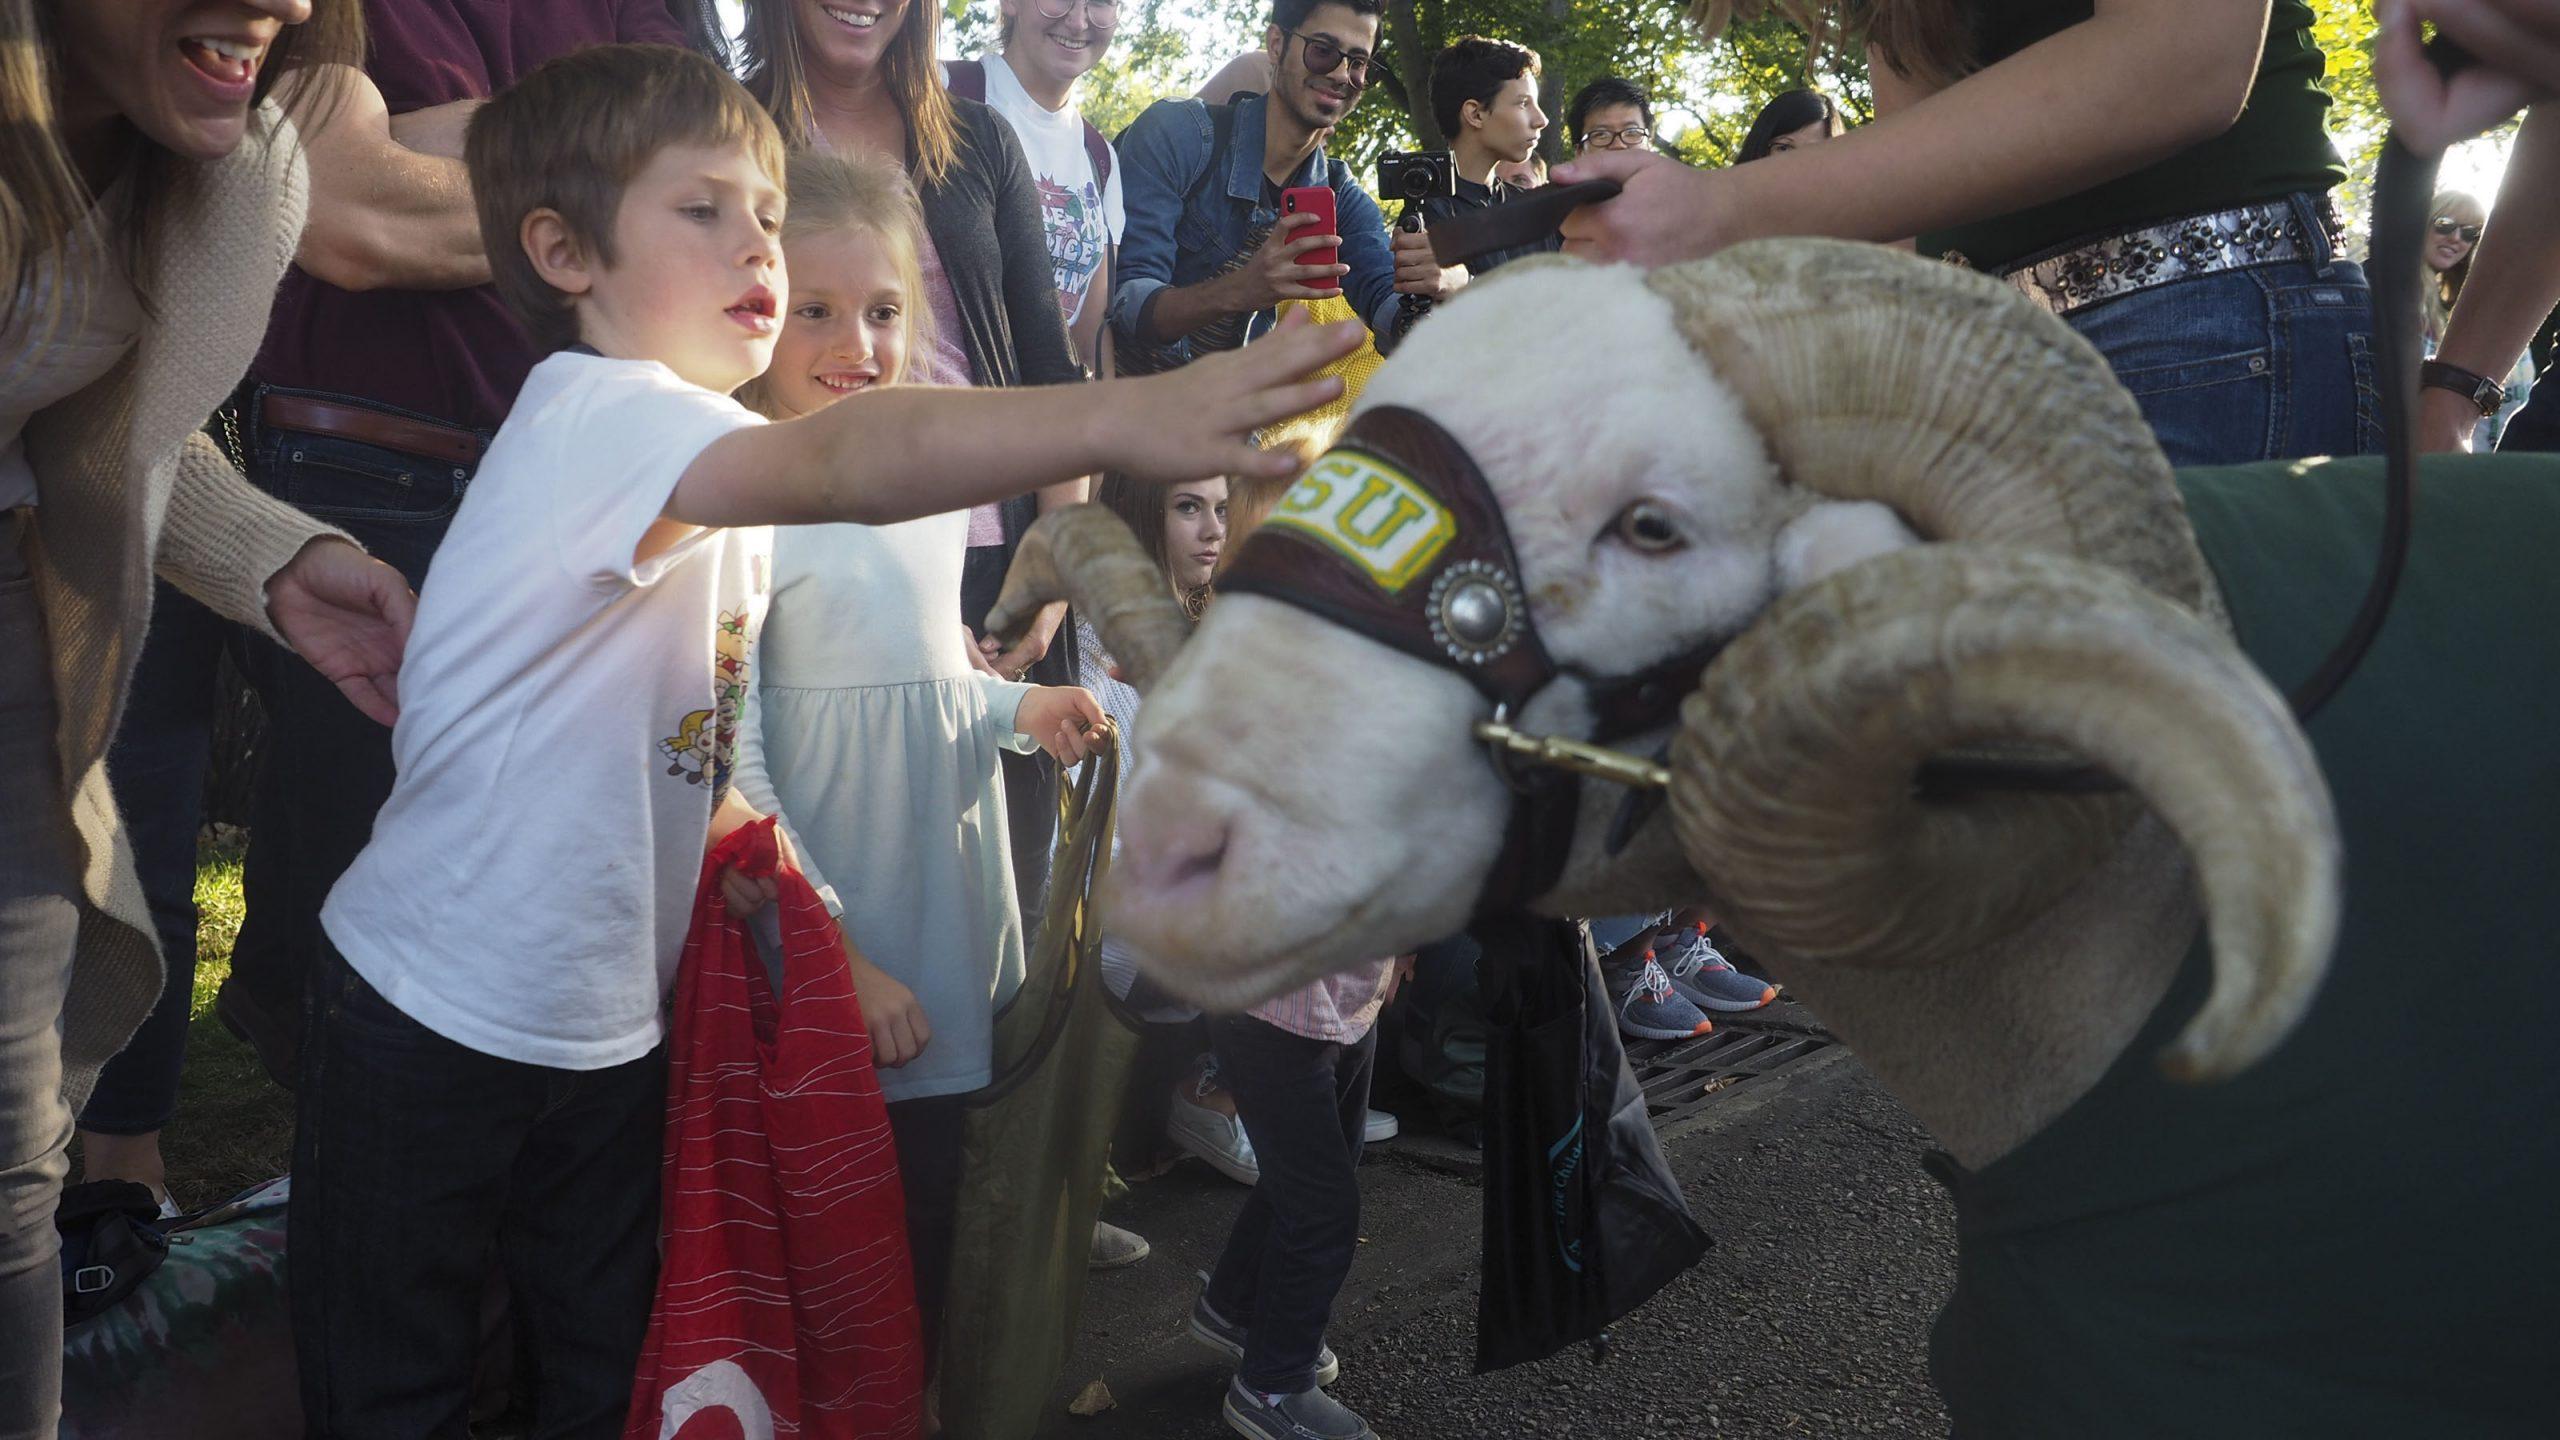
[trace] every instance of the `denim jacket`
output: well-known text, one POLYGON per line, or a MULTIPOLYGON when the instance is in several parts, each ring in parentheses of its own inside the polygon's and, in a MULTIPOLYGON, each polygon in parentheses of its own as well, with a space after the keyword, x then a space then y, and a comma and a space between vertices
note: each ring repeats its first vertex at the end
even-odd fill
MULTIPOLYGON (((1169 286, 1190 286, 1213 278, 1244 248, 1247 231, 1277 218, 1262 199, 1266 97, 1248 94, 1235 100, 1226 175, 1195 185, 1213 159, 1214 127, 1207 105, 1195 99, 1164 100, 1151 106, 1117 138, 1127 216, 1107 318, 1122 340, 1137 342, 1140 321, 1156 296, 1169 286)), ((1335 193, 1342 262, 1351 268, 1341 279, 1345 298, 1369 324, 1381 352, 1391 349, 1398 307, 1387 227, 1375 201, 1353 181, 1349 167, 1318 147, 1281 188, 1327 184, 1335 193)), ((1276 323, 1276 307, 1256 313, 1247 326, 1248 340, 1276 323)))

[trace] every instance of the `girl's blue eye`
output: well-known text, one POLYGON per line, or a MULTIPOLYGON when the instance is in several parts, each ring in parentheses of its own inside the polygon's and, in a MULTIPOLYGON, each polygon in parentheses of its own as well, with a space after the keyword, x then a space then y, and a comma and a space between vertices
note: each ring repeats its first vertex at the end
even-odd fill
POLYGON ((828 318, 827 307, 817 302, 809 302, 795 308, 793 312, 795 317, 814 321, 828 318))

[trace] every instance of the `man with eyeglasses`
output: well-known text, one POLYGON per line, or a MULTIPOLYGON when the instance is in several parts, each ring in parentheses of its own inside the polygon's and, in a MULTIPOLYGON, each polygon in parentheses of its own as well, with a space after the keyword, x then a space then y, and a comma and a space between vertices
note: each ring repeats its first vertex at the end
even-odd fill
MULTIPOLYGON (((1162 368, 1244 342, 1274 324, 1280 301, 1342 297, 1368 322, 1382 351, 1393 347, 1399 284, 1384 217, 1344 163, 1325 154, 1323 139, 1350 113, 1375 73, 1382 0, 1276 0, 1263 42, 1273 77, 1268 95, 1242 94, 1223 107, 1192 99, 1158 101, 1118 137, 1128 210, 1109 318, 1125 369, 1162 368), (1279 214, 1282 190, 1320 184, 1334 191, 1338 235, 1324 233, 1317 216, 1279 214), (1335 263, 1309 263, 1308 253, 1340 245, 1335 263)), ((1408 288, 1415 293, 1438 293, 1418 277, 1408 288)))
POLYGON ((1655 122, 1648 95, 1641 87, 1618 76, 1603 76, 1584 85, 1569 102, 1567 115, 1568 133, 1578 154, 1617 150, 1641 151, 1649 147, 1655 122))

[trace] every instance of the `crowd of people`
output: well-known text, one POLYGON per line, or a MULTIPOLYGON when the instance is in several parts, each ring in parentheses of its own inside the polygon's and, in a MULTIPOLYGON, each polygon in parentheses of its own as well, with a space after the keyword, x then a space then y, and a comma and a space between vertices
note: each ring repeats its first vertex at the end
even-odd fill
MULTIPOLYGON (((1728 167, 1690 167, 1665 149, 1653 96, 1619 75, 1577 76, 1560 118, 1530 47, 1474 35, 1420 58, 1449 173, 1401 226, 1326 142, 1381 76, 1382 0, 1275 0, 1256 49, 1108 137, 1076 105, 1125 18, 1120 0, 1003 0, 990 54, 942 60, 942 7, 903 0, 747 0, 742 33, 689 0, 152 0, 118 7, 0 0, 7 206, 0 208, 0 786, 0 1438, 52 1434, 61 1328, 52 1213, 76 1127, 83 1178, 134 1181, 176 1211, 163 1159, 193 994, 200 801, 223 657, 257 687, 269 735, 251 809, 247 915, 215 1013, 298 1098, 291 1303, 310 1434, 461 1435, 490 1257, 505 1268, 540 1362, 539 1435, 618 1434, 655 1276, 667 997, 705 846, 769 814, 839 922, 895 1139, 924 1335, 935 1336, 960 1181, 958 1105, 989 1081, 991 1033, 1043 912, 1060 774, 1110 743, 1140 773, 1138 702, 1090 625, 1053 605, 1015 637, 986 629, 1013 551, 1041 512, 1096 499, 1123 518, 1196 616, 1224 559, 1398 341, 1487 272, 1529 254, 1665 264, 1758 236, 1826 235, 1896 244, 2003 277, 2097 346, 2178 465, 2359 453, 2377 447, 2367 276, 2346 256, 2309 5, 1895 3, 1872 7, 1872 124, 1813 89, 1768 101, 1728 167), (1620 183, 1545 237, 1453 267, 1433 256, 1427 228, 1526 196, 1552 178, 1620 183)), ((1235 1365, 1223 1413, 1245 1435, 1356 1440, 1370 1430, 1324 1390, 1340 1367, 1324 1332, 1357 1243, 1361 1148, 1397 1125, 1368 1105, 1390 1003, 1396 1064, 1461 1127, 1482 1043, 1470 936, 1453 936, 1227 1016, 1192 1013, 1105 940, 1110 988, 1191 1051, 1150 1128, 1252 1188, 1187 1324, 1235 1365)), ((2537 115, 2516 146, 2520 231, 2461 194, 2433 206, 2426 436, 2435 449, 2518 440, 2559 274, 2529 242, 2557 159, 2537 115)), ((1721 952, 1705 911, 1595 919, 1611 1001, 1627 1036, 1678 1041, 1777 994, 1721 952)), ((2383 70, 2408 90, 2415 21, 2393 18, 2383 70)), ((1143 1260, 1144 1238, 1099 1225, 1094 1265, 1143 1260)), ((733 872, 723 893, 743 913, 773 891, 733 872)))

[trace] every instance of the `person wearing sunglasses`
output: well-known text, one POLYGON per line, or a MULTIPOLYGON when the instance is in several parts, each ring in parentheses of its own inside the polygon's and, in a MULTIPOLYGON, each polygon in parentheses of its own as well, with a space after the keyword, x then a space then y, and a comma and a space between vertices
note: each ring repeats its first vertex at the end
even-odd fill
POLYGON ((1326 154, 1323 142, 1380 73, 1375 54, 1384 0, 1276 0, 1263 38, 1272 76, 1267 94, 1240 93, 1223 105, 1192 98, 1159 101, 1118 137, 1128 214, 1108 316, 1123 369, 1162 368, 1249 340, 1275 324, 1280 301, 1342 298, 1370 325, 1381 352, 1393 348, 1398 282, 1384 217, 1345 163, 1326 154), (1337 233, 1327 233, 1316 215, 1280 213, 1283 190, 1321 185, 1334 192, 1337 233), (1338 256, 1323 262, 1310 256, 1339 246, 1338 256))
POLYGON ((1615 179, 1622 193, 1566 218, 1567 253, 1658 266, 1766 235, 1916 242, 1918 251, 2000 277, 2059 316, 2110 360, 2173 463, 2198 465, 2365 452, 2378 438, 2373 391, 2356 376, 2374 326, 2364 269, 2340 253, 2344 223, 2330 197, 2345 170, 2325 131, 2324 61, 2306 0, 1709 0, 1710 25, 1775 15, 1868 45, 1877 120, 1841 137, 1746 165, 1699 171, 1646 152, 1585 150, 1557 180, 1615 179))

